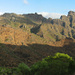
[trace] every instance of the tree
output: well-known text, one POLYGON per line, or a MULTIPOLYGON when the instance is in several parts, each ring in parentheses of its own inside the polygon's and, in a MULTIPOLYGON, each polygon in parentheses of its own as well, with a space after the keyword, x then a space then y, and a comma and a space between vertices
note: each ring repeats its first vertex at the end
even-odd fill
POLYGON ((68 55, 63 53, 57 53, 53 56, 49 56, 45 58, 41 61, 36 63, 37 64, 32 65, 31 68, 32 75, 69 75, 70 73, 70 75, 74 73, 75 71, 75 61, 72 59, 73 58, 68 55))

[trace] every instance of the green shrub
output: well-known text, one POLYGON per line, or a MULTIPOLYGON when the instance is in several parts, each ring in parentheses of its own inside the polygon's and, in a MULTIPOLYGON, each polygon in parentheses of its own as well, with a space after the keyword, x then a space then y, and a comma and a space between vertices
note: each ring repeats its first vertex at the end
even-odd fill
POLYGON ((43 59, 44 60, 48 62, 50 62, 52 60, 59 60, 63 62, 68 62, 69 64, 72 60, 73 61, 72 57, 71 57, 67 54, 61 53, 57 53, 53 56, 49 56, 43 59))
POLYGON ((50 71, 52 74, 53 75, 53 73, 54 73, 54 75, 63 75, 63 74, 66 75, 66 74, 71 74, 74 73, 75 70, 74 69, 75 68, 75 61, 72 59, 72 57, 70 57, 68 54, 64 54, 64 53, 56 53, 54 56, 48 56, 47 58, 43 59, 44 60, 47 61, 50 69, 50 71), (52 69, 54 69, 52 70, 52 69), (54 71, 54 72, 53 72, 54 71))
POLYGON ((19 68, 15 67, 16 68, 12 68, 12 74, 10 75, 22 75, 22 74, 19 68))
POLYGON ((64 75, 68 74, 68 69, 69 63, 65 63, 59 60, 52 60, 49 62, 48 63, 50 75, 64 75))
POLYGON ((45 61, 42 61, 38 62, 35 64, 31 66, 31 75, 49 75, 48 68, 49 70, 48 63, 45 61))
POLYGON ((71 58, 68 54, 60 53, 56 53, 55 56, 52 56, 57 59, 58 58, 59 59, 63 59, 61 58, 69 60, 73 60, 72 57, 71 58))
POLYGON ((69 65, 68 70, 69 68, 69 73, 72 75, 74 72, 75 74, 75 61, 74 60, 70 62, 69 65))
POLYGON ((26 64, 22 63, 19 64, 18 67, 12 68, 13 69, 6 68, 2 67, 4 68, 0 67, 0 75, 73 75, 73 74, 75 71, 75 61, 72 59, 73 58, 68 55, 63 53, 57 53, 53 56, 49 56, 43 59, 43 60, 38 62, 34 64, 29 68, 26 64))
POLYGON ((4 68, 0 67, 0 75, 11 75, 12 72, 11 69, 7 68, 4 68))
POLYGON ((75 71, 75 61, 72 59, 73 58, 68 55, 63 53, 56 53, 55 56, 49 56, 46 58, 45 58, 41 61, 31 66, 31 69, 32 75, 64 75, 73 74, 75 71))
POLYGON ((30 69, 26 64, 22 63, 21 62, 18 66, 18 71, 22 73, 22 75, 30 75, 30 69))

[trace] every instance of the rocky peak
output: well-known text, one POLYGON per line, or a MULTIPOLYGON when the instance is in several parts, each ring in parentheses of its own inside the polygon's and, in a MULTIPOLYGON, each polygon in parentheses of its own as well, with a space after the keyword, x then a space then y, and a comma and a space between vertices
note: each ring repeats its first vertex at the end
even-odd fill
POLYGON ((59 18, 62 20, 66 18, 68 16, 64 15, 63 15, 59 18))
POLYGON ((23 14, 23 16, 36 19, 40 18, 41 20, 43 17, 43 16, 36 13, 35 14, 31 13, 32 14, 23 14))
POLYGON ((51 22, 52 24, 63 25, 64 22, 60 19, 53 19, 51 22))
POLYGON ((73 11, 69 11, 68 13, 68 17, 70 15, 75 15, 75 12, 73 11))
POLYGON ((1 16, 5 17, 16 16, 18 15, 14 13, 5 13, 1 16))

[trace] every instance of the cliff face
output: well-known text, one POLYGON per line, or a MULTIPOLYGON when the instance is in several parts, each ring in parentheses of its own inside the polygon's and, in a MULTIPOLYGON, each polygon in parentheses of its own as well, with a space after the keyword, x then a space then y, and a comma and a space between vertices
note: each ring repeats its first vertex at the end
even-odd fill
MULTIPOLYGON (((74 38, 75 40, 75 12, 71 11, 69 11, 67 16, 63 15, 59 18, 61 19, 46 19, 39 28, 37 33, 36 34, 40 36, 41 36, 40 34, 42 33, 42 36, 44 38, 49 40, 53 40, 53 41, 62 39, 67 37, 74 38), (45 37, 49 37, 49 39, 47 38, 45 37)), ((34 31, 36 27, 34 28, 33 29, 33 34, 34 32, 34 31)), ((31 29, 31 31, 32 31, 32 30, 31 29)))

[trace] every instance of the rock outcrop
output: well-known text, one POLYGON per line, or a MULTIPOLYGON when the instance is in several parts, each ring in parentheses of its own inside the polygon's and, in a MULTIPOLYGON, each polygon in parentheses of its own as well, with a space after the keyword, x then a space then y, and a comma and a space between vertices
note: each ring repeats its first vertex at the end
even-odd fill
POLYGON ((18 15, 14 13, 6 13, 1 16, 0 17, 0 25, 3 26, 7 26, 16 28, 20 28, 26 31, 28 30, 28 31, 37 35, 41 37, 42 38, 46 39, 48 41, 53 41, 53 42, 58 40, 63 39, 67 37, 69 37, 75 39, 75 12, 71 11, 69 11, 67 16, 63 15, 59 18, 61 19, 55 19, 49 18, 47 19, 43 17, 43 16, 36 13, 34 14, 28 14, 18 15))

